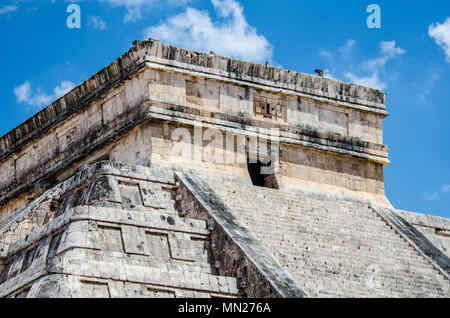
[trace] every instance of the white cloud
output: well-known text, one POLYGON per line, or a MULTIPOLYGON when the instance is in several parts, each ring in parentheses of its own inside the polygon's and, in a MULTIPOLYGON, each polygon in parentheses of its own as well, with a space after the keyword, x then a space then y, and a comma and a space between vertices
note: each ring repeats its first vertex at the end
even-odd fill
MULTIPOLYGON (((340 52, 342 56, 347 57, 352 53, 353 48, 356 44, 356 41, 352 39, 347 39, 346 43, 342 46, 338 47, 338 51, 340 52)), ((331 51, 322 48, 319 50, 319 54, 330 59, 332 59, 334 55, 331 51)))
POLYGON ((128 10, 124 18, 124 22, 133 22, 141 18, 143 9, 151 7, 157 3, 163 3, 171 5, 183 6, 187 4, 191 0, 101 0, 105 1, 114 7, 124 7, 128 10))
POLYGON ((383 82, 380 80, 378 72, 375 72, 370 75, 366 76, 358 76, 348 71, 344 73, 344 75, 347 79, 353 83, 373 88, 381 90, 387 89, 387 85, 383 82))
POLYGON ((429 36, 434 39, 437 44, 443 49, 446 55, 446 60, 449 64, 450 62, 450 16, 444 23, 440 24, 439 23, 433 24, 430 25, 428 31, 429 36))
POLYGON ((319 54, 323 56, 331 59, 333 56, 334 55, 330 52, 324 49, 320 49, 319 52, 319 54))
POLYGON ((141 13, 143 6, 147 5, 148 6, 152 5, 156 1, 152 0, 146 0, 148 1, 142 0, 106 0, 109 4, 116 7, 121 6, 125 6, 128 12, 127 13, 124 18, 124 22, 132 21, 136 21, 136 20, 141 18, 141 13))
POLYGON ((368 70, 373 72, 382 70, 386 64, 389 60, 406 53, 406 51, 396 46, 396 41, 383 41, 379 43, 380 49, 380 54, 377 58, 369 60, 364 63, 364 67, 368 70))
POLYGON ((325 69, 324 72, 324 77, 327 78, 335 80, 339 80, 334 74, 334 70, 333 72, 328 69, 325 69))
POLYGON ((88 19, 88 25, 89 25, 96 29, 103 30, 108 30, 108 27, 105 21, 99 16, 90 16, 88 19))
POLYGON ((39 88, 36 89, 36 92, 33 91, 29 82, 28 81, 17 87, 14 90, 14 94, 18 103, 25 103, 31 106, 35 109, 38 109, 46 105, 69 92, 75 85, 69 81, 63 81, 57 86, 53 90, 53 94, 46 94, 39 88))
POLYGON ((18 102, 25 102, 28 100, 29 100, 31 93, 31 88, 29 82, 25 82, 25 83, 21 85, 18 87, 14 88, 14 93, 16 96, 18 102))
POLYGON ((427 100, 428 95, 430 94, 439 78, 439 73, 436 71, 431 72, 431 73, 423 86, 423 91, 417 94, 417 98, 418 102, 424 104, 424 103, 429 104, 431 103, 427 100))
POLYGON ((0 6, 0 14, 5 14, 7 13, 16 11, 18 8, 18 6, 16 5, 2 5, 4 6, 0 6))
POLYGON ((345 56, 349 56, 351 53, 353 48, 356 43, 356 41, 352 39, 348 39, 346 42, 345 46, 340 47, 338 48, 342 55, 345 56))
POLYGON ((397 55, 402 55, 406 53, 406 51, 396 46, 396 41, 381 41, 380 44, 380 52, 392 58, 393 57, 394 57, 397 55))
POLYGON ((242 6, 237 2, 233 0, 211 0, 212 3, 219 17, 219 21, 213 21, 207 12, 187 7, 186 11, 170 18, 166 21, 156 26, 151 27, 144 30, 145 37, 150 37, 176 45, 202 51, 213 51, 219 54, 258 62, 271 61, 272 57, 272 47, 265 37, 258 34, 257 29, 249 25, 244 15, 242 6))
POLYGON ((379 45, 380 49, 379 56, 373 59, 368 60, 362 63, 362 73, 366 74, 358 75, 353 72, 349 71, 345 72, 344 75, 347 79, 354 83, 370 87, 381 90, 387 89, 387 84, 383 82, 380 78, 380 73, 384 73, 385 66, 388 61, 402 55, 406 53, 406 51, 402 49, 397 45, 396 41, 381 41, 379 45))
POLYGON ((424 196, 425 200, 429 201, 433 201, 438 199, 439 197, 448 193, 450 193, 450 184, 449 184, 442 186, 439 190, 435 192, 430 195, 426 195, 424 196))
POLYGON ((62 81, 59 85, 54 88, 54 92, 53 96, 55 100, 56 99, 64 95, 74 88, 75 86, 75 84, 73 82, 69 81, 62 81))

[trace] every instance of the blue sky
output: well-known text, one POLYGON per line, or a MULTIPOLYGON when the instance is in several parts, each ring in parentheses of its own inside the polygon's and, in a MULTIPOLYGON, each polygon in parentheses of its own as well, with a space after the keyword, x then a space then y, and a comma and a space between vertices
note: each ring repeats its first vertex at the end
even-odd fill
POLYGON ((316 67, 324 69, 327 76, 346 81, 356 82, 380 88, 388 94, 386 102, 390 116, 385 119, 384 143, 390 146, 390 165, 385 168, 386 195, 396 208, 450 217, 450 18, 450 2, 446 1, 324 0, 247 0, 137 0, 63 1, 1 0, 0 13, 2 75, 0 79, 0 136, 15 127, 75 85, 79 84, 128 50, 133 40, 151 37, 180 46, 261 62, 269 61, 274 65, 301 72, 312 73, 316 67), (366 7, 373 2, 381 7, 381 29, 368 29, 366 7), (81 9, 81 29, 68 29, 66 8, 71 3, 77 3, 81 9))

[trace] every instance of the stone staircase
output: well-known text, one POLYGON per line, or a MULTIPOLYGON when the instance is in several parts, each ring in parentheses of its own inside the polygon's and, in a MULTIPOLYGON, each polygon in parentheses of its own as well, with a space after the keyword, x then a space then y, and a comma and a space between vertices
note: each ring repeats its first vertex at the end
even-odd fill
POLYGON ((411 246, 365 203, 331 199, 314 195, 294 193, 247 185, 235 180, 228 180, 205 177, 210 185, 229 206, 240 217, 259 240, 269 249, 285 268, 289 270, 300 286, 312 297, 450 297, 450 282, 437 270, 416 250, 411 246))
POLYGON ((189 219, 194 219, 206 220, 211 231, 211 250, 215 266, 220 275, 236 277, 239 284, 239 297, 254 298, 306 298, 310 296, 297 284, 292 276, 269 251, 254 235, 248 227, 244 225, 241 219, 229 208, 206 182, 195 174, 176 172, 177 179, 180 186, 176 191, 177 207, 181 215, 189 219))

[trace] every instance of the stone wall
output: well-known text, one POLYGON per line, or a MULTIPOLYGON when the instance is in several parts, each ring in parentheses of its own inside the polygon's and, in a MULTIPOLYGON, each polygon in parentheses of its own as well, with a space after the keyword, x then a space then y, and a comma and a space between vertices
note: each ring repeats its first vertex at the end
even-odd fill
MULTIPOLYGON (((121 135, 116 135, 112 132, 102 136, 106 128, 102 128, 96 133, 88 137, 82 134, 77 139, 73 139, 73 145, 65 148, 56 148, 53 158, 51 153, 47 155, 48 160, 34 158, 38 148, 34 148, 23 156, 27 159, 21 169, 25 171, 21 177, 5 180, 10 184, 3 188, 4 202, 15 195, 30 189, 29 197, 33 198, 34 187, 30 180, 40 180, 51 173, 56 181, 61 181, 75 171, 100 158, 143 165, 178 166, 189 165, 204 170, 212 170, 222 174, 230 168, 245 168, 247 151, 239 152, 237 141, 230 152, 224 152, 219 159, 209 162, 202 157, 195 158, 194 147, 199 146, 201 152, 207 151, 208 142, 205 132, 207 128, 216 129, 223 138, 223 148, 227 149, 227 134, 233 135, 235 140, 240 140, 248 150, 249 138, 256 136, 263 139, 270 137, 263 133, 252 133, 250 127, 259 125, 256 121, 249 123, 248 129, 241 129, 222 127, 204 117, 203 144, 195 145, 194 139, 195 133, 192 119, 179 124, 164 123, 162 119, 176 120, 180 114, 152 108, 155 112, 154 117, 161 117, 161 120, 150 120, 148 113, 144 115, 146 107, 138 111, 134 109, 132 118, 117 119, 107 126, 121 135), (186 128, 190 134, 190 156, 182 159, 175 150, 177 140, 173 140, 173 131, 181 126, 186 128), (121 124, 125 127, 136 122, 146 121, 121 133, 121 124), (98 147, 91 148, 93 136, 99 136, 98 147)), ((302 144, 302 140, 296 140, 297 144, 282 142, 277 175, 312 182, 318 184, 329 185, 355 191, 377 194, 384 198, 383 168, 382 164, 362 158, 352 157, 343 158, 329 151, 330 146, 319 146, 315 149, 302 144)), ((24 206, 20 204, 9 203, 0 209, 3 218, 24 206)), ((306 142, 311 145, 311 140, 306 142)))
MULTIPOLYGON (((272 287, 272 281, 266 277, 272 274, 260 269, 260 264, 237 247, 236 237, 214 225, 208 218, 191 217, 196 212, 209 213, 204 210, 192 209, 192 215, 182 208, 179 202, 193 202, 195 195, 175 181, 175 174, 169 170, 129 165, 103 161, 93 165, 53 188, 15 215, 3 221, 0 228, 0 297, 238 297, 292 297, 305 296, 301 290, 293 292, 286 288, 280 292, 272 287), (220 258, 215 252, 220 249, 220 258), (239 263, 239 272, 235 269, 239 263)), ((294 281, 286 283, 295 286, 294 281)))
MULTIPOLYGON (((100 159, 108 159, 146 165, 152 162, 168 165, 176 165, 176 158, 166 153, 172 151, 171 136, 166 135, 179 125, 192 129, 198 121, 225 134, 229 132, 245 138, 256 134, 264 138, 264 129, 279 129, 281 149, 280 163, 285 164, 280 171, 280 175, 337 187, 384 196, 382 167, 388 163, 386 146, 382 145, 382 120, 387 115, 384 104, 384 94, 375 90, 306 74, 302 74, 212 55, 175 48, 152 40, 139 44, 119 59, 0 139, 0 219, 10 215, 54 185, 83 167, 100 159), (342 166, 335 158, 345 156, 342 166), (293 162, 293 159, 303 158, 301 163, 293 162), (333 162, 332 166, 322 164, 322 162, 333 162), (170 123, 168 132, 164 124, 170 123)), ((217 171, 237 165, 230 163, 214 166, 217 171)), ((188 164, 194 167, 203 165, 191 160, 188 164)))

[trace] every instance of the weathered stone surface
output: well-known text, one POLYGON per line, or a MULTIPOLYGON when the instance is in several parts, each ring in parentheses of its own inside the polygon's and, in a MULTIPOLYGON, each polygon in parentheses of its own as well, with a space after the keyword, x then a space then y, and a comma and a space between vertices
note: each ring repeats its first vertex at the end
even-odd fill
POLYGON ((366 87, 178 48, 150 40, 137 44, 120 58, 0 139, 0 297, 358 297, 449 297, 449 220, 395 210, 385 196, 383 167, 388 164, 388 146, 383 144, 383 119, 387 116, 384 93, 366 87), (270 160, 273 170, 263 177, 264 188, 256 186, 261 175, 248 162, 257 155, 260 161, 270 160))
MULTIPOLYGON (((238 287, 235 277, 218 277, 209 257, 210 234, 204 221, 180 218, 174 208, 175 204, 173 197, 174 175, 169 171, 104 162, 100 162, 53 189, 65 189, 59 193, 59 199, 63 202, 53 219, 38 227, 24 229, 15 225, 22 221, 10 222, 3 229, 2 250, 6 251, 5 264, 0 282, 0 296, 61 297, 113 297, 160 296, 185 297, 189 296, 212 297, 237 297, 238 287), (117 185, 120 181, 147 185, 138 188, 139 194, 150 187, 145 183, 156 182, 159 186, 160 200, 165 200, 165 208, 146 208, 143 203, 116 208, 111 198, 119 197, 122 202, 127 201, 126 193, 121 193, 117 185), (109 177, 108 186, 97 187, 98 181, 109 177)), ((45 213, 45 208, 37 207, 30 216, 38 216, 45 213)))
POLYGON ((205 182, 200 179, 190 175, 177 175, 179 180, 186 188, 178 192, 184 194, 180 209, 187 212, 189 217, 207 220, 208 226, 213 229, 214 245, 212 252, 220 266, 218 272, 237 276, 242 285, 246 285, 246 295, 257 297, 281 297, 294 298, 307 297, 306 293, 300 288, 288 272, 286 272, 260 241, 255 238, 249 229, 242 225, 239 219, 205 182))
POLYGON ((35 189, 41 187, 44 191, 64 178, 61 174, 72 174, 82 166, 103 158, 142 165, 173 164, 177 158, 170 155, 174 142, 163 133, 162 122, 171 122, 169 130, 173 131, 178 125, 193 126, 195 121, 202 121, 206 126, 218 128, 223 133, 229 131, 246 139, 255 134, 255 127, 280 129, 280 145, 283 149, 280 161, 286 163, 279 174, 297 178, 331 185, 383 196, 382 166, 389 163, 387 156, 387 147, 382 144, 382 119, 387 115, 384 104, 384 94, 375 90, 306 74, 301 74, 221 57, 176 48, 150 40, 141 43, 116 61, 0 139, 0 204, 4 206, 0 214, 10 215, 24 206, 23 202, 35 193, 33 199, 40 195, 35 189), (335 159, 327 159, 331 153, 348 155, 355 159, 345 160, 343 166, 314 167, 323 170, 305 177, 305 168, 321 161, 337 163, 335 159), (261 116, 258 112, 263 102, 270 107, 282 104, 283 109, 277 117, 261 116), (294 162, 292 154, 298 152, 299 146, 307 158, 320 157, 319 161, 310 159, 303 162, 294 162), (196 94, 196 100, 192 100, 192 94, 196 94))
POLYGON ((312 297, 450 297, 450 287, 448 276, 430 263, 430 257, 439 258, 442 268, 448 268, 449 264, 448 258, 441 253, 427 240, 417 234, 415 226, 406 222, 402 225, 414 233, 417 245, 413 246, 372 209, 373 204, 342 197, 323 196, 312 193, 297 193, 258 187, 248 188, 238 180, 208 177, 208 183, 254 234, 293 276, 300 286, 312 297))
MULTIPOLYGON (((445 243, 443 244, 435 244, 437 243, 443 243, 435 237, 430 240, 416 227, 418 226, 410 223, 401 215, 404 213, 393 210, 378 208, 371 206, 372 209, 377 213, 393 228, 400 234, 424 256, 433 265, 450 281, 450 260, 447 254, 448 254, 445 243)), ((435 233, 439 235, 441 231, 445 233, 446 230, 442 228, 435 228, 435 233)), ((446 229, 450 228, 447 225, 446 229)))

